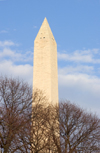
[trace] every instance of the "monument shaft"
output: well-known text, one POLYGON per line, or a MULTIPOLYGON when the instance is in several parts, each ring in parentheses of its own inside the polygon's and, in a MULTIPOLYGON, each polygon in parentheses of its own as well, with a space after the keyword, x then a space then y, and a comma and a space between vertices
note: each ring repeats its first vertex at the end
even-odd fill
POLYGON ((58 104, 58 78, 57 61, 57 45, 55 40, 48 23, 46 18, 45 18, 39 31, 34 42, 34 64, 33 81, 33 89, 39 89, 43 91, 43 92, 47 97, 52 104, 58 104))

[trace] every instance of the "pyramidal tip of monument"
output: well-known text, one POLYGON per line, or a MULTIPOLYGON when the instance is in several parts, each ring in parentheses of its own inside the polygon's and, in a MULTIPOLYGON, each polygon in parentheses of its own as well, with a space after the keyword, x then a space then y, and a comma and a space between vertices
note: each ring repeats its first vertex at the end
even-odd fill
POLYGON ((47 21, 47 18, 45 16, 44 21, 47 21))
POLYGON ((49 26, 49 24, 46 17, 45 17, 43 21, 42 25, 49 26))
POLYGON ((39 38, 41 38, 42 41, 42 37, 47 37, 45 36, 49 37, 53 37, 54 41, 55 40, 52 32, 46 17, 45 17, 41 26, 37 35, 35 39, 36 40, 39 38))
POLYGON ((43 22, 46 22, 48 25, 48 21, 46 17, 45 17, 43 22))

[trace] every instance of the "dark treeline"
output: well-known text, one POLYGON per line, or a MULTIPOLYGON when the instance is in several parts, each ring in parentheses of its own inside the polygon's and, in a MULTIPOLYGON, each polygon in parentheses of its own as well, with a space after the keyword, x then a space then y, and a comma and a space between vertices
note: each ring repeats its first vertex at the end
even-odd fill
POLYGON ((32 88, 26 83, 17 79, 13 79, 5 77, 0 77, 0 153, 50 153, 89 153, 100 153, 100 119, 94 115, 86 112, 82 109, 78 107, 78 106, 67 101, 60 102, 58 106, 50 105, 47 99, 42 92, 43 91, 36 90, 32 96, 32 88))

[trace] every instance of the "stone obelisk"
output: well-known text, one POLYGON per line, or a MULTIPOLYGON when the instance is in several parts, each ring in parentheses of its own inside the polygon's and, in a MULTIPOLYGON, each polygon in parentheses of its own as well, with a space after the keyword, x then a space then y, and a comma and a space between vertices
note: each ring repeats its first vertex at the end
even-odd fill
POLYGON ((42 90, 42 91, 47 97, 52 104, 58 104, 58 78, 57 61, 57 45, 51 30, 49 25, 47 19, 45 18, 42 24, 34 42, 34 63, 33 80, 33 89, 38 89, 42 90))

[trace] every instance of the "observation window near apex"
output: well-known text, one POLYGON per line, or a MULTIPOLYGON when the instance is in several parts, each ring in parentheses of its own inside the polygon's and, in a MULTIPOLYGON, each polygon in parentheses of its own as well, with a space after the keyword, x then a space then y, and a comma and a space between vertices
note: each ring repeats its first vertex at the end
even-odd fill
POLYGON ((45 38, 44 36, 43 38, 45 38))

